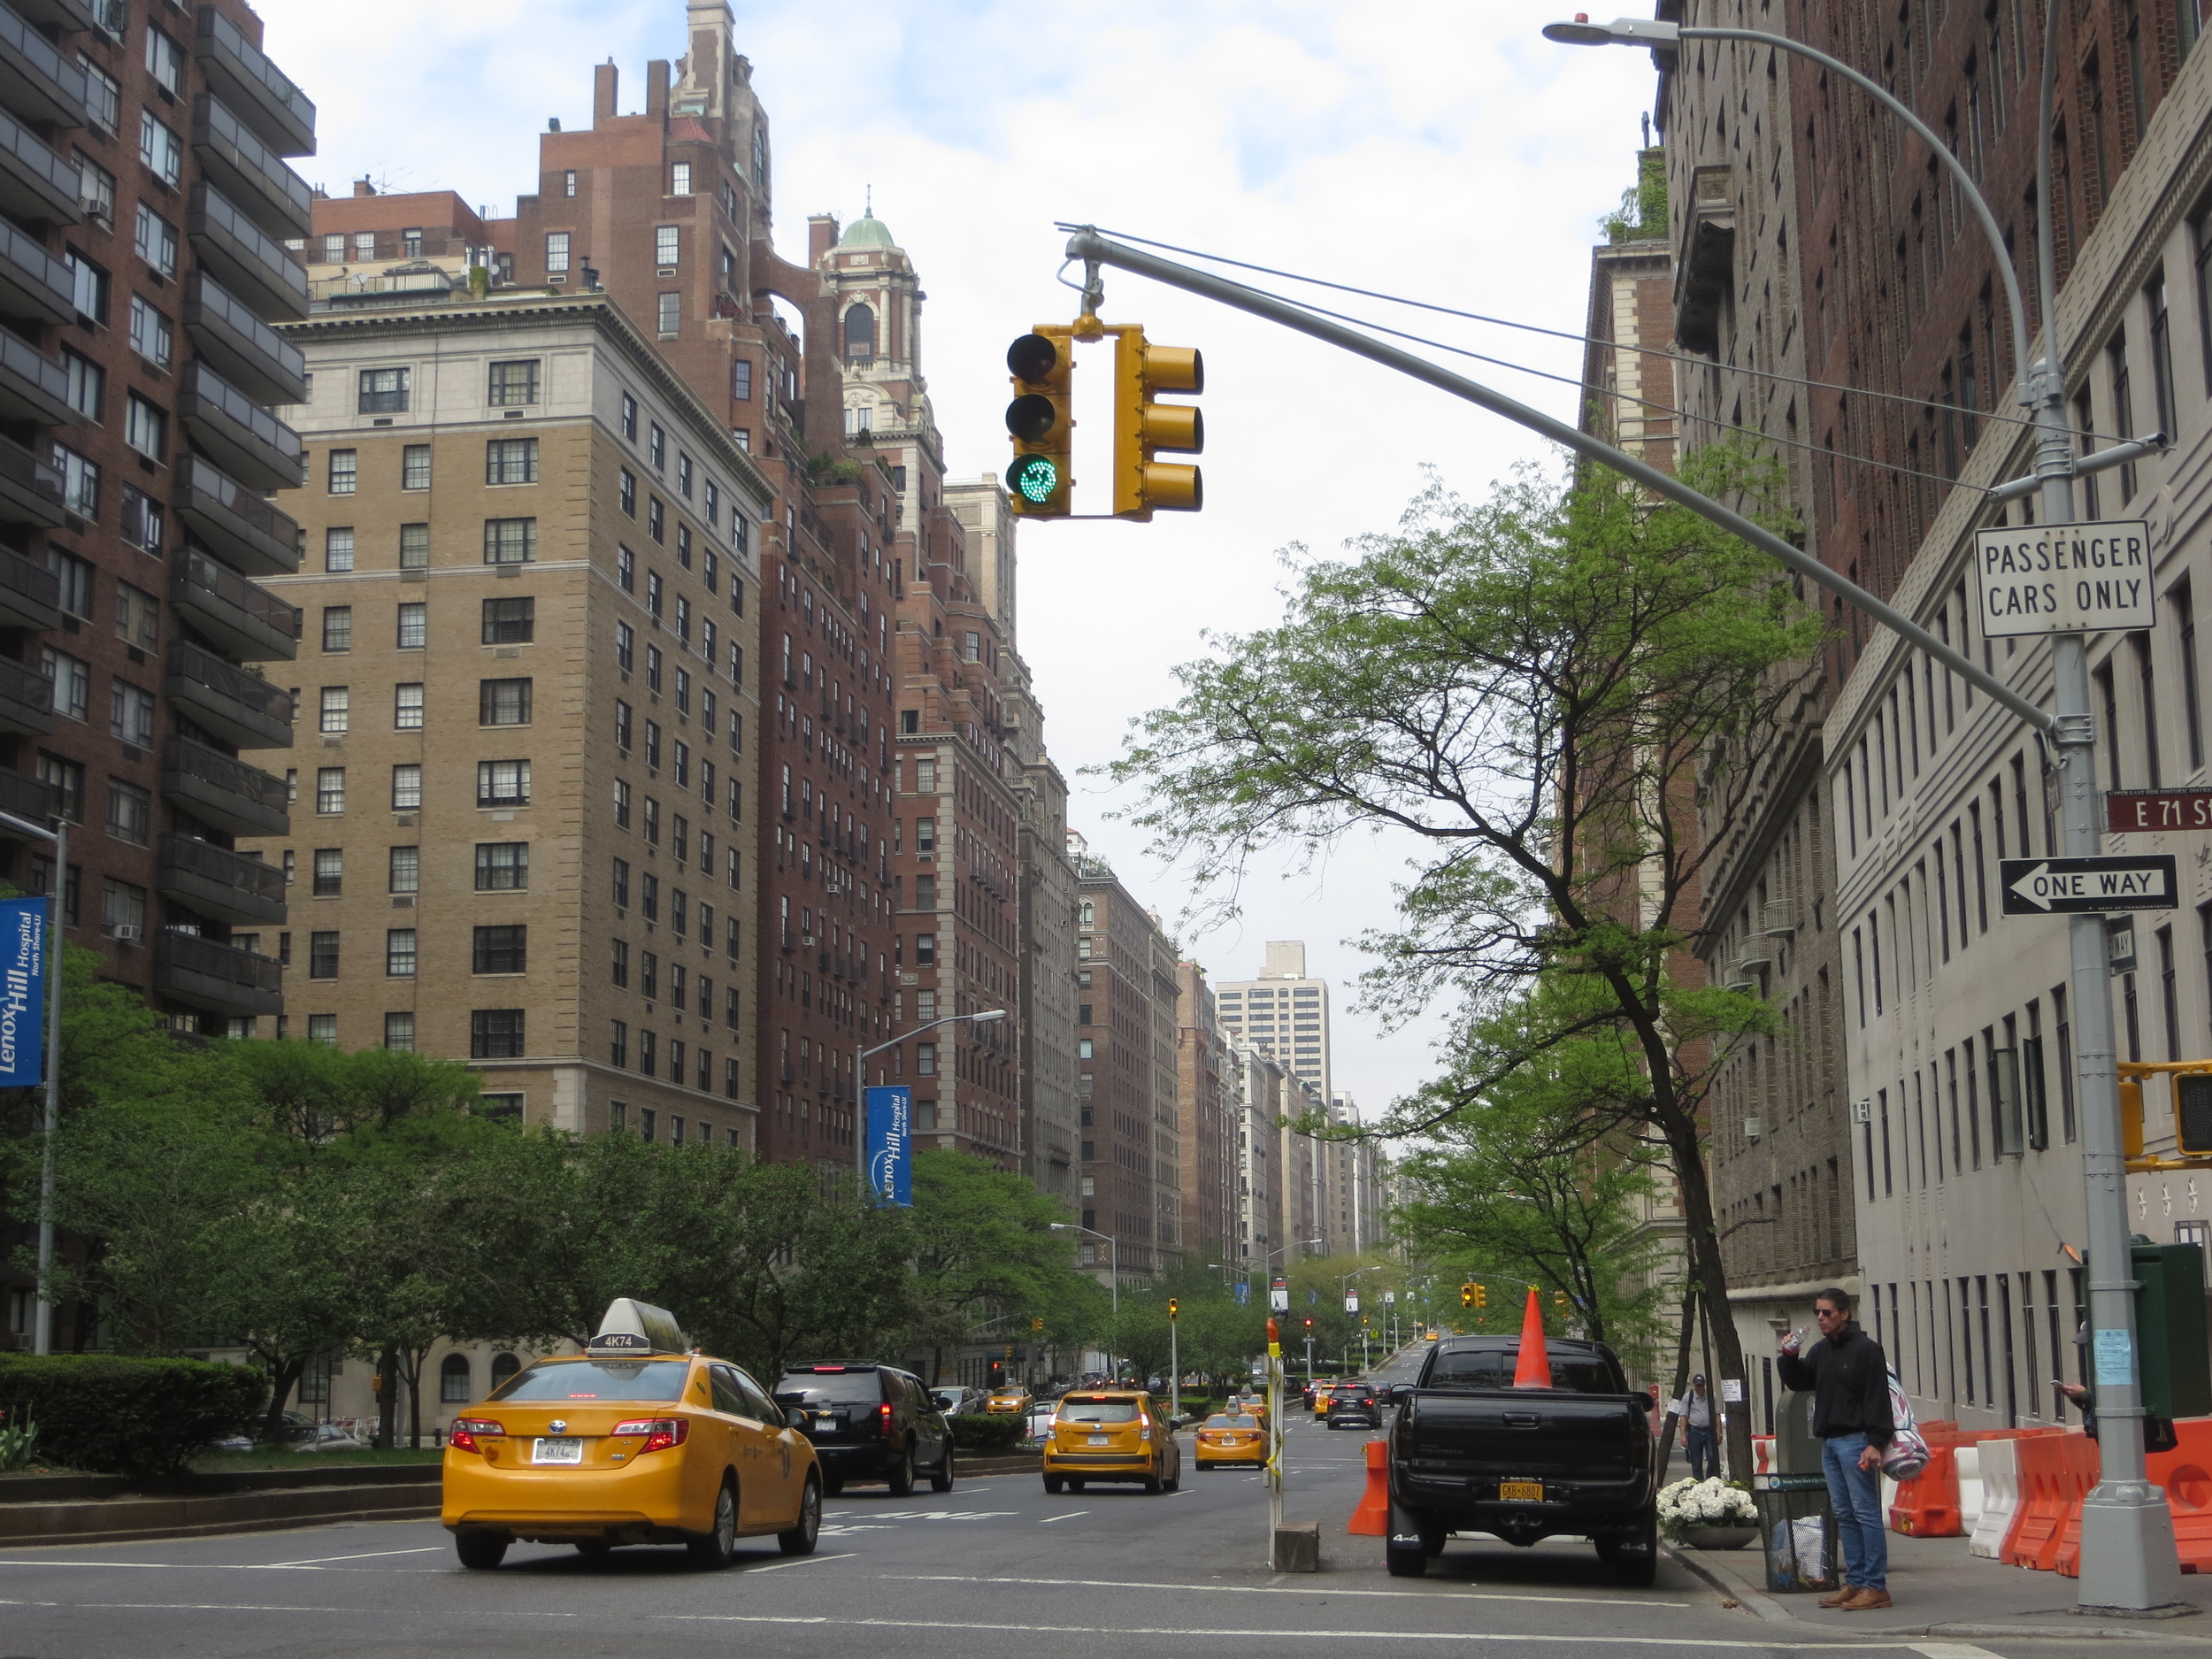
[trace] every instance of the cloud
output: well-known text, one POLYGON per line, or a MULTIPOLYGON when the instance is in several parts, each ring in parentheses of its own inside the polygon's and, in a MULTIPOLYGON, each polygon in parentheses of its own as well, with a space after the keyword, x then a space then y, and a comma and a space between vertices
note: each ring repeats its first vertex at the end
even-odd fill
MULTIPOLYGON (((1003 466, 1004 344, 1033 321, 1071 314, 1074 296, 1055 284, 1064 218, 1571 332, 1582 326, 1595 221, 1629 183, 1654 81, 1644 53, 1555 49, 1536 33, 1559 9, 1533 0, 1409 0, 1386 6, 1341 0, 1094 0, 1056 6, 921 2, 903 9, 739 5, 738 33, 774 127, 778 238, 786 252, 804 248, 807 213, 858 213, 864 191, 918 265, 927 291, 923 363, 956 477, 1003 466)), ((1052 749, 1070 774, 1114 756, 1128 719, 1173 697, 1172 665, 1204 653, 1202 631, 1245 632, 1279 617, 1286 543, 1331 552, 1350 535, 1391 526, 1432 464, 1462 494, 1475 494, 1541 447, 1519 429, 1363 362, 1179 294, 1110 275, 1108 317, 1144 320, 1155 339, 1202 345, 1208 357, 1206 511, 1141 526, 1078 524, 1024 526, 1019 644, 1036 672, 1052 749)), ((321 105, 320 154, 296 165, 338 192, 365 170, 408 188, 449 188, 502 213, 536 183, 535 142, 549 117, 588 123, 592 65, 612 56, 624 70, 625 109, 641 107, 643 61, 682 51, 681 0, 479 0, 472 6, 386 0, 373 17, 318 0, 261 0, 269 52, 321 105)), ((1348 987, 1363 964, 1347 941, 1386 913, 1407 849, 1364 835, 1338 847, 1314 876, 1268 875, 1248 888, 1242 927, 1183 940, 1217 979, 1256 972, 1266 938, 1304 937, 1313 970, 1348 987)), ((1373 1107, 1425 1076, 1434 1018, 1386 1039, 1373 1018, 1338 1014, 1336 1085, 1373 1107)), ((1187 897, 1179 874, 1151 863, 1097 780, 1078 778, 1073 821, 1171 924, 1187 897)), ((1333 305, 1571 377, 1578 347, 1339 297, 1333 305)), ((1572 415, 1572 389, 1497 371, 1469 370, 1558 416, 1572 415)))

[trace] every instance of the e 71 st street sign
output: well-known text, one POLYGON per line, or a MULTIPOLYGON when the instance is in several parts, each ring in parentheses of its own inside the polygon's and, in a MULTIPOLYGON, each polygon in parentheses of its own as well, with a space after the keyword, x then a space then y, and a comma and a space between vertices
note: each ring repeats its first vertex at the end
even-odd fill
POLYGON ((2122 912, 2138 909, 2171 909, 2179 904, 2177 861, 2172 855, 2123 855, 2001 860, 2001 883, 2003 913, 2009 915, 2122 912))
POLYGON ((1984 530, 1975 534, 1981 628, 1991 636, 2021 636, 2059 632, 2147 629, 2154 626, 2150 541, 2147 521, 2113 521, 2070 526, 2035 526, 1984 530))
POLYGON ((2212 789, 2188 789, 2108 792, 2106 798, 2108 832, 2124 833, 2177 830, 2212 830, 2212 789))

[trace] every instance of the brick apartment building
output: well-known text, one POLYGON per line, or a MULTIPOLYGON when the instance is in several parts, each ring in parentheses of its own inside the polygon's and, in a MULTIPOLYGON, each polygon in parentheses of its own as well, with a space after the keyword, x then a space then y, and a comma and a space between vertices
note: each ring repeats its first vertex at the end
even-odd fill
POLYGON ((1179 1032, 1177 1050, 1180 1194, 1183 1240, 1194 1260, 1202 1249, 1211 1259, 1227 1260, 1238 1233, 1233 1089, 1225 1033, 1217 1018, 1216 999, 1201 964, 1186 959, 1177 964, 1179 1032))

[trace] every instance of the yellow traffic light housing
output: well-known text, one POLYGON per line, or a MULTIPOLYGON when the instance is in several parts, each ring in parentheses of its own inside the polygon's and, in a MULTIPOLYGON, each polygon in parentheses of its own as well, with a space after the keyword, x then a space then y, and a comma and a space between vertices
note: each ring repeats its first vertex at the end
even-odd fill
POLYGON ((1478 1310, 1486 1309, 1487 1296, 1486 1286, 1479 1283, 1474 1287, 1474 1302, 1478 1310))
POLYGON ((2212 1156, 2212 1073, 2194 1072, 2177 1075, 2173 1080, 2175 1126, 2178 1148, 2185 1156, 2212 1156))
POLYGON ((1179 1300, 1171 1296, 1167 1302, 1167 1310, 1171 1322, 1177 1321, 1179 1311, 1179 1300))
POLYGON ((1198 349, 1158 346, 1148 342, 1141 327, 1131 325, 1109 329, 1116 342, 1113 516, 1147 522, 1156 510, 1197 511, 1202 508, 1202 480, 1198 466, 1155 461, 1157 452, 1198 454, 1203 449, 1203 416, 1194 405, 1154 402, 1160 392, 1203 393, 1203 359, 1198 349))
POLYGON ((1004 416, 1016 456, 1004 477, 1016 515, 1035 518, 1067 517, 1071 511, 1072 328, 1067 326, 1041 325, 1017 339, 1009 349, 1006 360, 1016 394, 1004 416))
POLYGON ((2124 1167, 2132 1173, 2212 1167, 2212 1060, 2198 1059, 2162 1063, 2118 1063, 2118 1092, 2124 1167), (2170 1076, 2177 1156, 2150 1156, 2145 1152, 2144 1110, 2144 1081, 2158 1075, 2170 1076))
POLYGON ((1469 1282, 1461 1287, 1461 1299, 1463 1307, 1470 1307, 1474 1305, 1478 1293, 1478 1286, 1469 1282))

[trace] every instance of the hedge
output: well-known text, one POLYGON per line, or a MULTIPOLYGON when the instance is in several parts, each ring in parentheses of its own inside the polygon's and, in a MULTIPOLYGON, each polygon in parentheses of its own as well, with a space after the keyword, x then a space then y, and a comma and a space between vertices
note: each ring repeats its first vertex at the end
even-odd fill
POLYGON ((1011 1415, 956 1415, 948 1419, 953 1432, 955 1446, 960 1449, 979 1453, 1002 1453, 1012 1450, 1023 1437, 1026 1427, 1026 1417, 1011 1415))
POLYGON ((259 1416, 268 1394, 265 1378, 252 1368, 185 1359, 142 1359, 99 1355, 34 1356, 0 1356, 0 1404, 12 1423, 27 1417, 37 1425, 39 1459, 81 1471, 144 1478, 175 1473, 214 1441, 248 1426, 259 1416))

